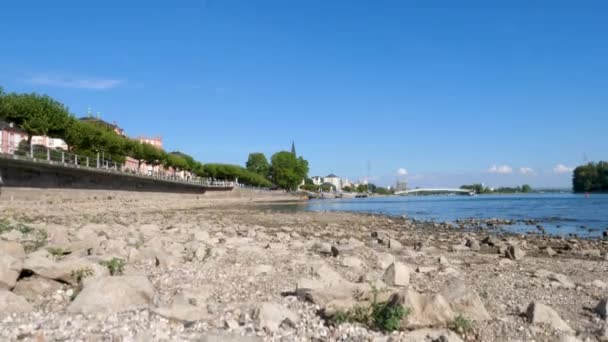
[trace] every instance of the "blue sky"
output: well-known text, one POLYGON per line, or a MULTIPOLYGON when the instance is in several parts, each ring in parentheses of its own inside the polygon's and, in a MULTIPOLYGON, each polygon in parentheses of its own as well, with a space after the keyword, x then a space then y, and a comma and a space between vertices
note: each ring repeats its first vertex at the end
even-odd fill
POLYGON ((115 121, 131 135, 162 135, 168 150, 179 149, 205 162, 244 163, 249 152, 261 151, 269 155, 296 142, 297 152, 309 160, 312 175, 333 173, 355 179, 369 175, 379 184, 389 184, 402 177, 419 186, 452 186, 479 181, 495 186, 529 183, 535 186, 570 186, 571 168, 588 160, 608 159, 605 132, 608 127, 608 4, 604 1, 421 1, 323 1, 319 0, 231 1, 113 1, 93 2, 59 1, 13 1, 3 4, 0 13, 0 84, 8 91, 47 93, 65 103, 76 115, 84 115, 89 105, 107 121, 115 121))

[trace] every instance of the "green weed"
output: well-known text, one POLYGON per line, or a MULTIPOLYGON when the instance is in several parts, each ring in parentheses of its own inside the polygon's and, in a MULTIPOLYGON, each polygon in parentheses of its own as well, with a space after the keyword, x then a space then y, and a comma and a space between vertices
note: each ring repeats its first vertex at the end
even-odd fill
POLYGON ((115 258, 113 258, 109 260, 100 262, 100 264, 107 267, 109 271, 111 276, 117 275, 121 275, 123 274, 126 263, 124 259, 113 257, 115 258))

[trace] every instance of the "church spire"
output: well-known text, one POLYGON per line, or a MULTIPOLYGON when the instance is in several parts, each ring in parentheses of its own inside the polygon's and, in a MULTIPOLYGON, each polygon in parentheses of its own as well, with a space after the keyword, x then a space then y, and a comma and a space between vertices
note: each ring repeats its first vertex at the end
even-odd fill
POLYGON ((296 156, 296 152, 295 145, 294 141, 292 141, 291 152, 294 156, 296 156))

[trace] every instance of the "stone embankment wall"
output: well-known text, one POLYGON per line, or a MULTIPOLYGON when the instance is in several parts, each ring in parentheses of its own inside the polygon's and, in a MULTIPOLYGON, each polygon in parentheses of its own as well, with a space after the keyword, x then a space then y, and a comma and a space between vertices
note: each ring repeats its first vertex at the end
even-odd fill
POLYGON ((0 157, 0 172, 3 182, 3 187, 20 187, 66 189, 82 189, 115 190, 158 192, 193 193, 204 194, 204 188, 198 185, 167 181, 109 171, 75 167, 24 160, 8 159, 0 157))
POLYGON ((240 188, 229 191, 207 191, 199 185, 181 183, 152 179, 150 178, 82 168, 67 167, 60 165, 52 165, 24 160, 5 159, 0 157, 0 173, 4 184, 2 188, 2 198, 9 198, 26 200, 46 198, 53 199, 86 199, 94 197, 100 198, 110 196, 142 198, 141 192, 146 192, 146 198, 156 197, 164 199, 226 199, 240 201, 273 201, 296 200, 303 199, 280 191, 268 191, 240 188))

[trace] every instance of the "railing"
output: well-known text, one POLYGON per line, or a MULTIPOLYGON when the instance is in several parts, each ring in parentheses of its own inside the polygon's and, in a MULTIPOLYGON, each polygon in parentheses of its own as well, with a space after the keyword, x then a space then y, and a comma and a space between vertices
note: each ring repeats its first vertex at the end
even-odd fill
POLYGON ((42 145, 8 144, 4 144, 0 141, 0 157, 22 160, 26 160, 67 167, 86 168, 98 171, 149 178, 154 179, 179 183, 198 185, 206 187, 228 188, 235 187, 248 187, 237 183, 239 181, 229 181, 211 178, 207 178, 176 174, 169 172, 150 170, 143 172, 137 167, 130 167, 125 164, 103 158, 104 153, 98 153, 96 157, 85 156, 72 153, 59 149, 52 149, 42 145))

